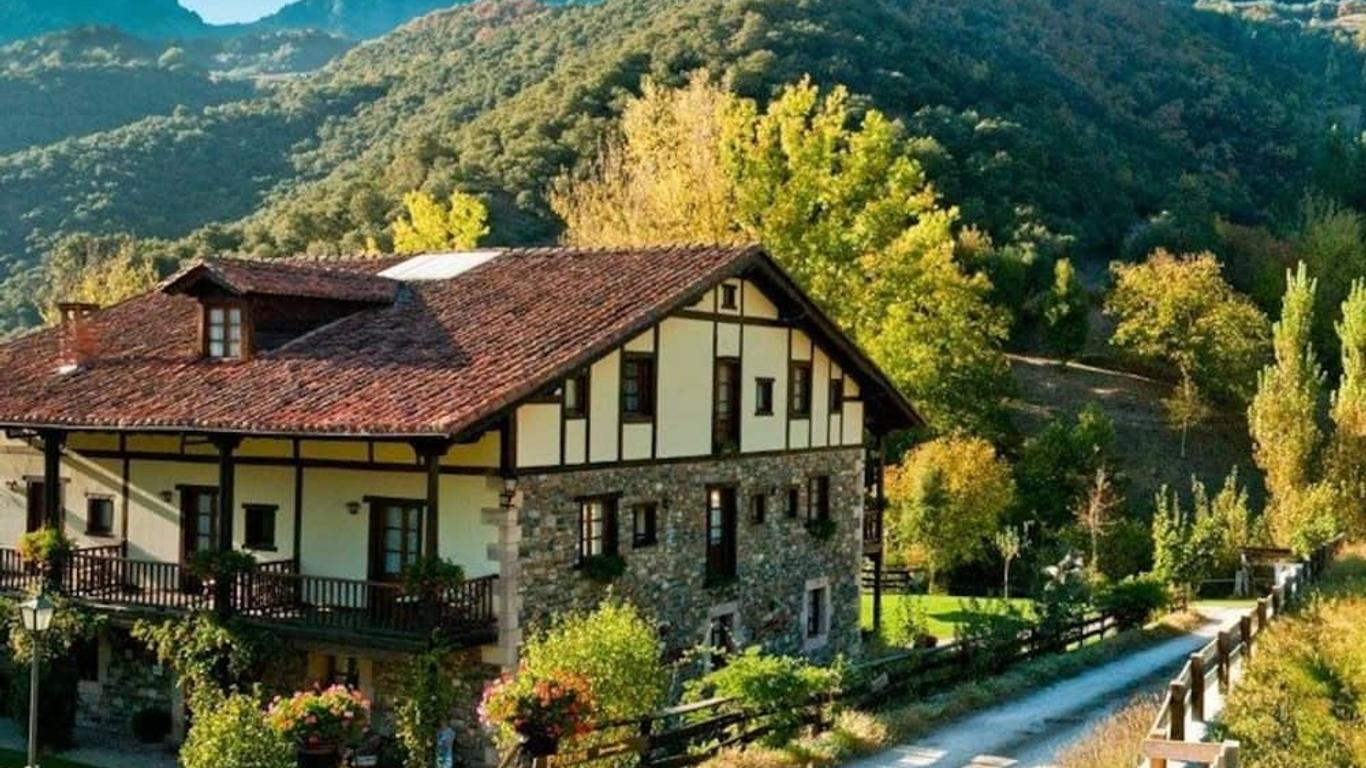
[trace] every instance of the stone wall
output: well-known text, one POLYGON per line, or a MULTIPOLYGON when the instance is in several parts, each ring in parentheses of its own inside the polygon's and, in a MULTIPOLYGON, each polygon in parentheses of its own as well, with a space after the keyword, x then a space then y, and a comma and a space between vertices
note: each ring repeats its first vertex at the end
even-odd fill
POLYGON ((734 609, 736 645, 759 644, 774 652, 826 658, 856 649, 860 637, 858 571, 860 565, 864 455, 862 449, 844 448, 764 456, 740 456, 640 466, 522 475, 518 480, 520 535, 517 590, 520 626, 533 628, 560 611, 594 606, 609 589, 577 571, 579 497, 619 494, 617 539, 627 570, 610 588, 653 614, 662 623, 666 645, 675 652, 704 643, 711 616, 734 609), (706 491, 711 485, 733 485, 737 490, 737 579, 723 586, 705 586, 706 491), (820 540, 806 530, 807 479, 816 475, 829 475, 834 536, 820 540), (807 642, 804 620, 808 587, 829 580, 829 641, 815 644, 807 642), (657 544, 639 548, 633 547, 631 509, 637 503, 657 503, 657 544), (756 493, 767 496, 766 519, 761 524, 751 521, 750 500, 756 493), (799 514, 794 518, 786 514, 788 488, 800 487, 799 514))
POLYGON ((157 708, 173 714, 176 707, 173 674, 160 665, 143 644, 131 638, 127 630, 120 628, 107 628, 99 639, 99 668, 98 681, 82 681, 79 685, 77 717, 78 726, 95 729, 132 739, 131 722, 134 715, 144 709, 157 708))
MULTIPOLYGON (((449 675, 456 691, 456 705, 451 715, 456 736, 456 748, 464 765, 480 765, 485 764, 490 744, 478 721, 477 706, 487 682, 497 677, 499 669, 481 662, 479 648, 452 651, 444 661, 443 667, 449 675)), ((376 717, 381 728, 391 732, 393 712, 398 703, 408 695, 406 676, 409 657, 394 657, 373 660, 373 681, 376 717)))

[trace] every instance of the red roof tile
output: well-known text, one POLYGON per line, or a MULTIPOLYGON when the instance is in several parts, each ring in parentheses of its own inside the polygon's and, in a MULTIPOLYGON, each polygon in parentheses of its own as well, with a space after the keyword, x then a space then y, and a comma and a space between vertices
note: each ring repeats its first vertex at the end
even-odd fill
MULTIPOLYGON (((276 434, 455 435, 473 427, 550 382, 612 348, 695 297, 699 290, 726 276, 769 261, 759 248, 680 247, 636 250, 515 249, 452 279, 402 283, 392 303, 365 308, 247 361, 217 362, 201 358, 197 299, 155 291, 99 312, 87 319, 98 353, 74 373, 57 372, 63 332, 52 328, 0 345, 0 425, 246 432, 276 434)), ((218 260, 209 263, 216 277, 249 292, 273 293, 289 286, 342 286, 340 276, 355 277, 356 297, 383 284, 398 285, 372 274, 394 260, 344 268, 218 260)), ((903 421, 914 418, 904 400, 893 394, 903 421)))

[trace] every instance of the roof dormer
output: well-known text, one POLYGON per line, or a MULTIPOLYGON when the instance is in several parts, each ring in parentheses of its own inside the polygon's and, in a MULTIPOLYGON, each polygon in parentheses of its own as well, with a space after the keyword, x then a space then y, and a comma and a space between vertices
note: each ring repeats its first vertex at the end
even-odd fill
POLYGON ((193 264, 162 283, 163 293, 195 297, 201 305, 200 330, 203 357, 212 360, 244 360, 259 352, 276 349, 317 328, 367 308, 393 303, 399 283, 364 271, 329 269, 311 265, 215 258, 193 264))

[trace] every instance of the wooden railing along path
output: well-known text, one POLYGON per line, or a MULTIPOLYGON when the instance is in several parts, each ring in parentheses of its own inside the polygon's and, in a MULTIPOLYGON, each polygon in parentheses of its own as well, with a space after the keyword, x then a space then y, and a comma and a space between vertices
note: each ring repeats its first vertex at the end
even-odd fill
POLYGON ((1234 686, 1241 666, 1252 655, 1255 641, 1267 628, 1270 622, 1284 614, 1289 607, 1299 601, 1310 585, 1337 555, 1346 539, 1340 535, 1319 549, 1305 562, 1296 567, 1284 581, 1258 600, 1255 607, 1240 617, 1235 628, 1220 632, 1212 642, 1193 654, 1170 685, 1148 739, 1142 743, 1142 754, 1150 768, 1167 768, 1168 761, 1222 768, 1238 768, 1240 747, 1237 742, 1209 743, 1196 738, 1188 739, 1188 723, 1203 724, 1211 713, 1206 710, 1213 690, 1225 696, 1234 686))

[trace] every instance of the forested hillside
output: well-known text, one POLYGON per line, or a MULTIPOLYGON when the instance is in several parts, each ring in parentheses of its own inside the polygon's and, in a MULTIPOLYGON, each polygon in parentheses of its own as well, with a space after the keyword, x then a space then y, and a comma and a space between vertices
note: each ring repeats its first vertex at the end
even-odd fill
POLYGON ((560 228, 543 201, 549 179, 594 151, 622 101, 648 74, 675 84, 703 66, 730 79, 740 94, 762 98, 809 73, 818 84, 844 84, 863 102, 904 121, 918 142, 921 158, 940 193, 999 242, 1069 243, 1077 258, 1094 264, 1108 261, 1136 226, 1166 211, 1194 206, 1254 221, 1300 197, 1328 125, 1353 119, 1363 98, 1362 62, 1356 50, 1325 36, 1154 0, 804 0, 608 0, 600 5, 552 8, 524 0, 503 0, 436 13, 352 52, 323 72, 257 99, 148 119, 96 135, 0 157, 0 267, 11 276, 0 331, 35 318, 15 282, 61 234, 85 230, 177 239, 219 222, 184 244, 184 251, 231 248, 265 255, 354 252, 372 238, 383 247, 402 194, 418 187, 441 193, 458 186, 489 198, 496 242, 551 240, 560 228))
POLYGON ((364 39, 380 35, 415 17, 456 4, 459 0, 389 0, 385 2, 356 2, 352 0, 299 0, 286 6, 279 11, 247 26, 251 30, 282 29, 313 29, 355 39, 364 39))

